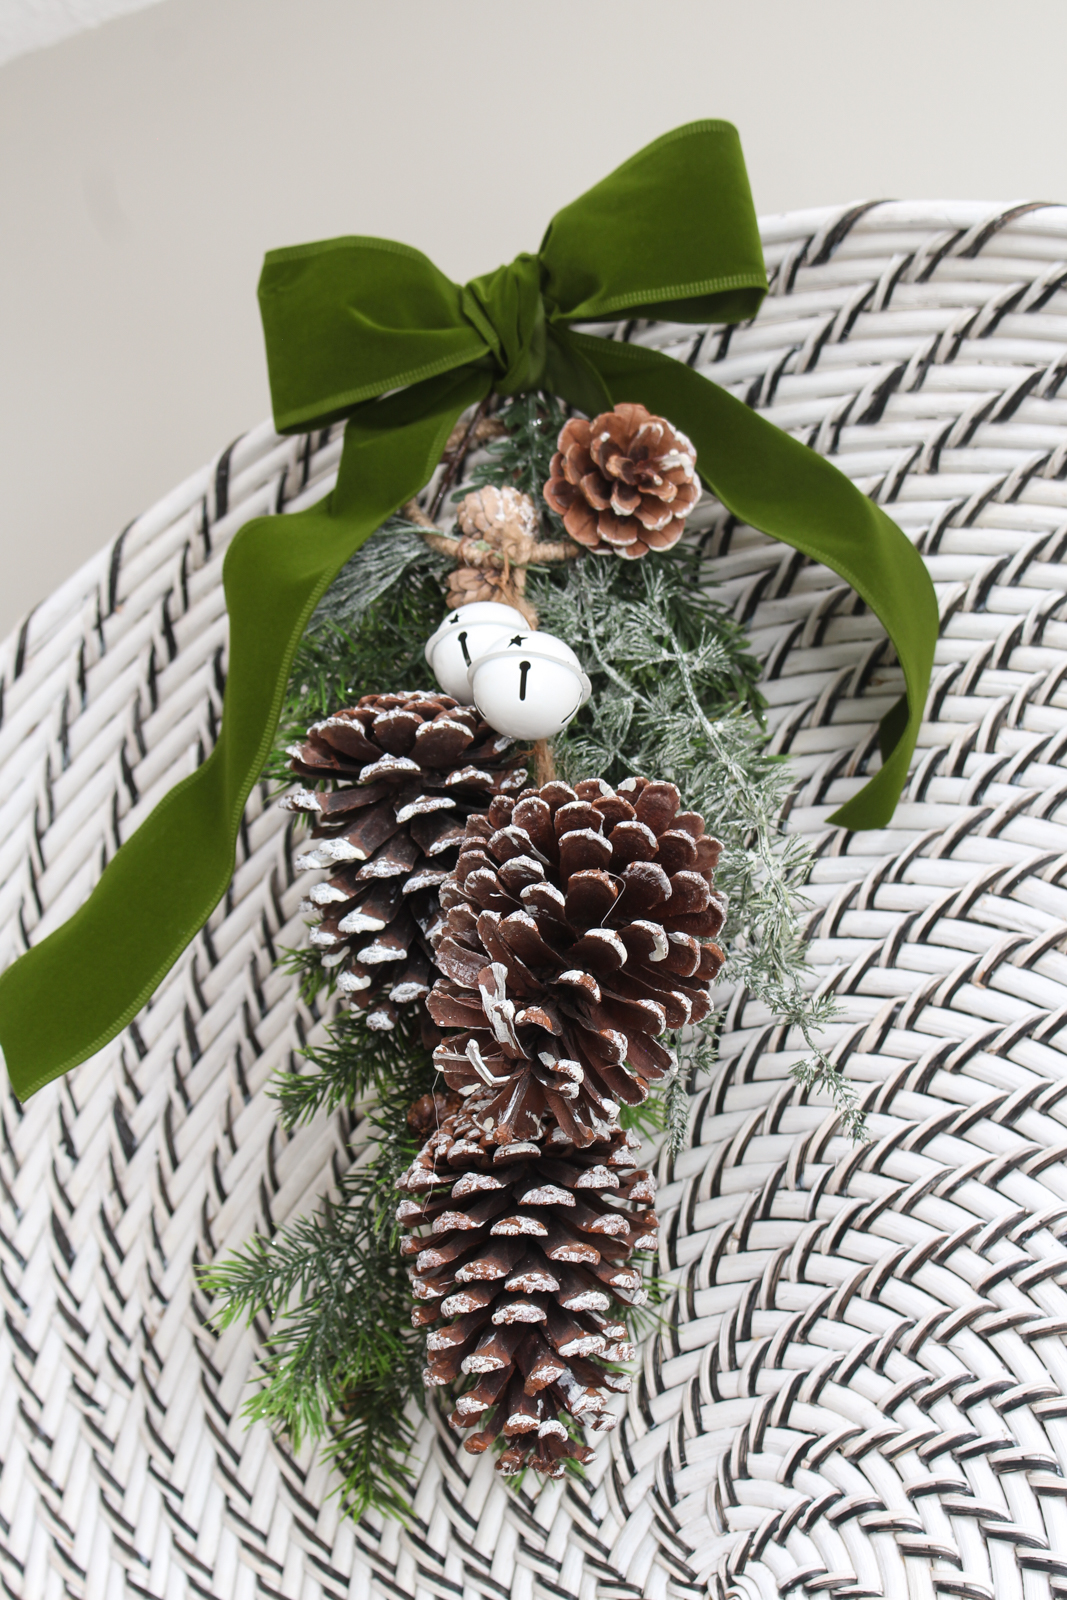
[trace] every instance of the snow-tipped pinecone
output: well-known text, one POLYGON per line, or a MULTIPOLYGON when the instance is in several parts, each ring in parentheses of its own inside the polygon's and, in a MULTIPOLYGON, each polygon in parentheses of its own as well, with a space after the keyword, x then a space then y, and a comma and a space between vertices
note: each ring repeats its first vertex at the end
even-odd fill
POLYGON ((493 800, 486 815, 469 818, 454 875, 439 892, 445 927, 434 948, 441 973, 426 1004, 435 1022, 444 1029, 462 1029, 437 1047, 434 1058, 450 1089, 461 1094, 493 1090, 486 1112, 498 1144, 541 1139, 553 1123, 579 1149, 610 1136, 620 1102, 638 1105, 674 1060, 657 1036, 705 1017, 724 954, 711 940, 723 924, 726 902, 711 886, 721 845, 706 834, 702 816, 680 810, 676 786, 639 777, 624 781, 617 791, 597 778, 573 788, 559 781, 493 800))
POLYGON ((653 1178, 636 1168, 631 1151, 640 1141, 617 1127, 590 1147, 580 1151, 556 1128, 545 1149, 531 1140, 497 1144, 489 1092, 465 1098, 434 1096, 441 1121, 402 1180, 397 1218, 408 1230, 401 1251, 413 1260, 414 1326, 428 1326, 426 1384, 455 1386, 454 1428, 479 1430, 464 1440, 467 1451, 479 1454, 504 1435, 497 1470, 510 1475, 531 1466, 544 1475, 561 1476, 567 1456, 585 1463, 592 1454, 574 1435, 583 1424, 599 1430, 615 1426, 604 1391, 628 1391, 630 1378, 603 1364, 629 1360, 635 1354, 619 1312, 647 1299, 632 1252, 656 1248, 653 1178))
POLYGON ((706 1016, 723 953, 708 940, 722 925, 726 904, 711 886, 719 848, 696 813, 680 812, 676 787, 635 777, 615 789, 598 779, 571 788, 560 782, 493 799, 486 816, 469 818, 456 870, 440 891, 447 926, 434 951, 442 973, 426 1005, 439 1026, 464 1030, 446 1038, 434 1053, 450 1094, 418 1108, 418 1127, 439 1123, 405 1177, 398 1219, 411 1229, 403 1250, 414 1259, 415 1325, 429 1327, 427 1382, 457 1385, 453 1426, 479 1429, 464 1446, 477 1453, 504 1434, 499 1470, 562 1473, 564 1457, 589 1458, 571 1427, 612 1425, 603 1390, 629 1387, 609 1365, 633 1354, 621 1315, 642 1297, 631 1255, 656 1244, 651 1176, 633 1170, 634 1138, 619 1127, 619 1102, 639 1103, 674 1059, 656 1036, 706 1016))
POLYGON ((572 418, 564 424, 543 493, 547 504, 562 517, 566 530, 573 540, 600 553, 611 551, 630 559, 674 546, 684 530, 684 521, 699 500, 700 486, 695 470, 695 450, 688 438, 664 419, 652 415, 640 404, 625 403, 591 420, 572 418))
POLYGON ((279 804, 314 818, 314 847, 295 862, 299 870, 330 868, 333 876, 311 888, 305 907, 322 913, 309 938, 327 969, 335 969, 338 987, 366 1016, 367 1026, 384 1030, 395 1026, 399 1006, 424 1001, 433 981, 432 944, 440 919, 437 890, 452 869, 467 820, 484 812, 494 793, 520 790, 526 779, 525 769, 507 770, 502 761, 510 741, 494 733, 475 711, 436 691, 370 696, 310 727, 305 744, 289 747, 293 774, 329 788, 298 789, 279 804))

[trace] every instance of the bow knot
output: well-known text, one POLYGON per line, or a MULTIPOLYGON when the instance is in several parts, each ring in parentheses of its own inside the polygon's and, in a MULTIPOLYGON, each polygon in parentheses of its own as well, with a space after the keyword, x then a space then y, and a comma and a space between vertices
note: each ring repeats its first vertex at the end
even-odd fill
POLYGON ((547 335, 540 259, 524 252, 512 262, 474 280, 463 288, 461 302, 463 314, 485 341, 495 365, 494 388, 498 394, 507 395, 540 388, 544 377, 547 352, 547 335))

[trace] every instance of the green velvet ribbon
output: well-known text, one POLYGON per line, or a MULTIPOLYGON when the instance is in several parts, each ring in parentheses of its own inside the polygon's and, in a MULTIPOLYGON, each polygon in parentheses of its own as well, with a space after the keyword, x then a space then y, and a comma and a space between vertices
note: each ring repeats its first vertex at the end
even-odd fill
POLYGON ((702 480, 734 515, 840 573, 883 622, 903 667, 907 696, 884 720, 882 769, 831 820, 854 830, 886 824, 902 789, 925 701, 937 629, 937 606, 923 562, 898 527, 832 466, 682 362, 641 346, 577 332, 573 325, 640 317, 688 323, 734 323, 755 314, 768 285, 738 133, 727 123, 706 120, 679 128, 644 149, 552 219, 539 251, 459 287, 419 252, 397 242, 355 236, 274 251, 266 259, 259 287, 276 425, 284 434, 347 418, 337 486, 323 501, 303 513, 254 519, 236 533, 224 562, 224 583, 230 621, 229 674, 219 743, 196 772, 174 787, 109 862, 86 905, 0 976, 0 1037, 14 1090, 22 1098, 100 1049, 134 1018, 228 888, 243 807, 270 751, 295 651, 313 610, 341 566, 375 529, 428 482, 458 416, 489 394, 548 389, 589 416, 630 400, 668 418, 692 439, 702 480))

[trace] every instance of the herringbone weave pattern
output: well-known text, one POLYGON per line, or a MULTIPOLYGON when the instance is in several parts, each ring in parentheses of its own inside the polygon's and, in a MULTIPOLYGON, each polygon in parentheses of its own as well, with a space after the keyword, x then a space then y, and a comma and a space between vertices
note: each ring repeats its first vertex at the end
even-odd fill
MULTIPOLYGON (((909 791, 885 832, 847 836, 825 822, 875 755, 874 723, 899 692, 900 677, 879 627, 831 573, 702 507, 707 567, 762 655, 776 748, 792 754, 797 780, 788 821, 817 842, 810 931, 818 981, 839 996, 832 1050, 863 1090, 873 1141, 853 1147, 787 1074, 798 1045, 741 992, 730 997, 720 1068, 694 1094, 688 1149, 661 1172, 662 1272, 677 1285, 616 1432, 604 1440, 586 1483, 507 1490, 430 1421, 420 1427, 412 1525, 346 1522, 317 1455, 292 1456, 239 1413, 265 1327, 213 1335, 194 1267, 311 1207, 359 1153, 355 1117, 324 1118, 288 1140, 277 1131, 268 1080, 316 1028, 274 958, 302 935, 287 819, 258 794, 249 806, 232 890, 149 1007, 114 1045, 21 1109, 6 1093, 0 1123, 0 1584, 17 1599, 409 1597, 868 1596, 1044 1597, 1067 1588, 1067 565, 1067 209, 882 203, 775 218, 763 231, 774 290, 753 324, 731 331, 628 324, 616 336, 652 342, 690 361, 837 462, 919 542, 938 590, 944 622, 928 716, 909 791)), ((262 427, 146 515, 32 616, 0 652, 0 961, 42 936, 82 900, 109 854, 214 738, 227 656, 219 567, 229 537, 251 515, 308 503, 329 487, 340 436, 283 441, 262 427)))

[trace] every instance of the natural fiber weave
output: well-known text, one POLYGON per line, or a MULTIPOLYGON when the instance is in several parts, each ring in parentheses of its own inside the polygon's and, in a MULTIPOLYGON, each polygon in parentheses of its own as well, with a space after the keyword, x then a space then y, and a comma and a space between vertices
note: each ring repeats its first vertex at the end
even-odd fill
MULTIPOLYGON (((1067 209, 900 203, 790 215, 763 227, 774 290, 753 324, 729 331, 627 325, 618 334, 674 350, 837 462, 914 535, 929 563, 945 619, 930 707, 910 789, 886 831, 850 836, 825 825, 876 750, 873 725, 901 687, 879 628, 831 573, 701 507, 710 567, 764 659, 776 748, 792 752, 798 779, 789 821, 817 841, 811 955, 842 1008, 829 1036, 868 1104, 872 1144, 854 1148, 787 1075, 798 1046, 741 993, 731 1001, 718 1072, 694 1094, 689 1149, 659 1170, 663 1273, 679 1285, 616 1431, 601 1443, 587 1482, 506 1488, 429 1421, 420 1428, 414 1523, 346 1522, 318 1456, 296 1460, 239 1412, 263 1328, 211 1335, 193 1267, 306 1210, 353 1159, 354 1118, 322 1119, 288 1139, 277 1130, 268 1079, 315 1026, 273 957, 302 936, 286 816, 253 797, 231 893, 134 1027, 21 1111, 7 1094, 0 1126, 0 1461, 0 1592, 19 1597, 386 1597, 735 1596, 1045 1596, 1067 1590, 1067 956, 1067 422, 1067 209)), ((252 515, 320 497, 338 460, 339 435, 283 441, 263 427, 161 503, 32 615, 0 651, 0 960, 59 924, 86 894, 103 860, 214 737, 226 654, 220 559, 233 530, 252 515)))

